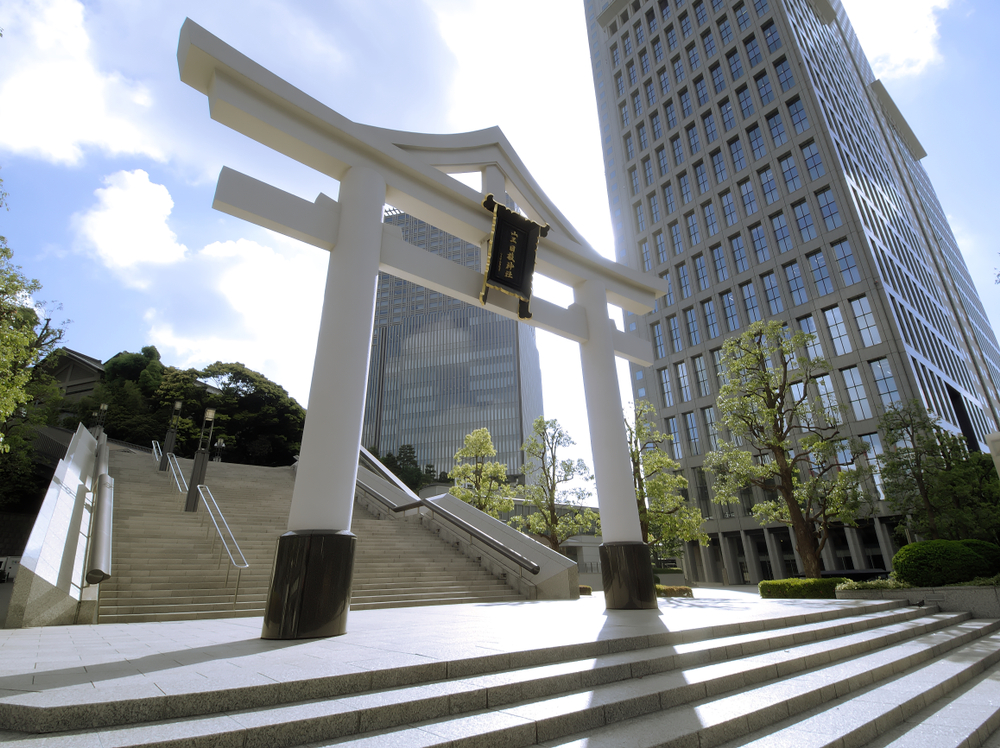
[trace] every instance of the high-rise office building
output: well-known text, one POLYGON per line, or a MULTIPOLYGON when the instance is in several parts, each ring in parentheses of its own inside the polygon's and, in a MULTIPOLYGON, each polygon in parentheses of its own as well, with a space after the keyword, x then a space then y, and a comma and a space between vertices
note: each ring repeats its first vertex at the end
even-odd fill
MULTIPOLYGON (((985 438, 1000 420, 1000 349, 943 210, 920 162, 926 153, 868 63, 840 0, 584 0, 617 260, 663 278, 669 290, 649 316, 625 316, 628 327, 650 335, 657 359, 651 368, 632 367, 633 394, 657 405, 660 429, 673 437, 672 448, 688 477, 690 498, 702 508, 713 543, 709 548, 688 547, 687 566, 696 579, 734 583, 793 575, 799 571, 788 530, 776 524, 762 529, 748 511, 761 496, 747 488, 742 505, 713 505, 710 478, 700 466, 717 439, 720 351, 723 341, 759 319, 776 319, 816 335, 815 351, 830 361, 829 383, 838 402, 847 405, 849 434, 865 439, 875 454, 883 449, 876 424, 881 410, 895 402, 918 399, 950 429, 965 436, 971 449, 986 449, 985 438)), ((826 569, 887 568, 895 547, 890 529, 899 520, 884 513, 856 529, 837 527, 823 555, 826 569)))
MULTIPOLYGON (((379 277, 362 440, 363 445, 381 454, 396 453, 403 444, 413 445, 419 465, 432 465, 435 475, 454 466, 454 454, 462 447, 465 435, 478 428, 488 427, 498 454, 496 460, 507 464, 510 475, 520 473, 523 465, 522 446, 542 408, 541 375, 534 328, 382 272, 379 277)), ((386 208, 384 222, 400 227, 405 241, 469 267, 480 268, 480 248, 400 211, 386 208)))

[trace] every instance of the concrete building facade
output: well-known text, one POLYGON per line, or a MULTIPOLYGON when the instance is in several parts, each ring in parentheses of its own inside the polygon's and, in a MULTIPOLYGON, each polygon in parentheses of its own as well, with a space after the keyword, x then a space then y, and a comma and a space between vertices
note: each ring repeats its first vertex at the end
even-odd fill
MULTIPOLYGON (((693 580, 738 583, 797 575, 802 569, 786 527, 761 527, 749 512, 762 495, 748 488, 740 505, 713 504, 711 478, 700 466, 718 439, 718 396, 721 344, 756 320, 776 319, 816 335, 815 352, 830 361, 829 386, 848 413, 847 431, 869 442, 871 456, 883 450, 876 423, 886 406, 917 398, 951 430, 966 437, 971 448, 987 450, 986 437, 1000 422, 1000 349, 943 210, 920 163, 925 151, 869 65, 840 0, 584 0, 617 261, 663 278, 671 288, 650 315, 625 317, 626 329, 650 336, 657 359, 652 367, 631 366, 633 395, 653 403, 689 482, 690 499, 701 507, 712 542, 708 548, 688 547, 686 565, 693 580)), ((888 568, 896 547, 891 531, 898 521, 881 502, 879 515, 855 528, 837 527, 823 555, 825 569, 888 568)))

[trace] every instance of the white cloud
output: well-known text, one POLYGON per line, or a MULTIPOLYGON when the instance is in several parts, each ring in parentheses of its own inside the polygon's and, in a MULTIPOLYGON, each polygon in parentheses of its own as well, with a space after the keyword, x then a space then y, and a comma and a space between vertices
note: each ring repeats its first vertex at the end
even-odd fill
POLYGON ((941 61, 942 57, 937 45, 939 37, 937 13, 949 7, 952 0, 842 0, 877 78, 888 79, 919 75, 928 66, 941 61))
POLYGON ((202 367, 217 360, 241 362, 284 386, 301 404, 306 405, 310 383, 328 261, 326 253, 275 237, 281 251, 246 239, 213 243, 205 247, 195 258, 200 262, 213 264, 205 272, 208 277, 218 277, 214 286, 240 320, 240 327, 221 330, 215 325, 205 332, 179 332, 155 310, 147 311, 146 320, 150 327, 149 338, 158 348, 172 350, 180 367, 202 367))
POLYGON ((84 26, 84 6, 75 0, 15 0, 5 3, 4 36, 0 52, 0 97, 4 107, 3 126, 0 130, 0 148, 62 164, 78 164, 85 148, 94 147, 112 155, 141 154, 160 160, 164 159, 162 152, 136 120, 152 105, 151 95, 143 85, 126 79, 118 73, 106 73, 96 68, 90 49, 90 38, 84 26))
POLYGON ((171 264, 184 259, 187 249, 183 244, 178 243, 176 234, 166 225, 174 204, 167 187, 150 182, 148 174, 142 170, 121 171, 104 178, 105 187, 96 190, 97 204, 88 211, 74 219, 75 227, 81 241, 95 252, 107 267, 118 272, 129 285, 141 288, 148 286, 148 281, 138 272, 143 264, 171 264))

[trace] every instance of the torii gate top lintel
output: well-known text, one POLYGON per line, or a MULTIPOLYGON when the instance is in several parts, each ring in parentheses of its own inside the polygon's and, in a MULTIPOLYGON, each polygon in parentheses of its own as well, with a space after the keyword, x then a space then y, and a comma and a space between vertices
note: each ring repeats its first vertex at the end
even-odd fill
POLYGON ((428 134, 393 130, 356 123, 298 89, 187 18, 181 30, 177 55, 181 80, 209 97, 211 118, 338 181, 353 166, 369 166, 384 175, 388 203, 472 243, 480 244, 490 231, 491 216, 481 208, 482 195, 447 174, 470 171, 484 171, 493 168, 503 176, 505 189, 533 219, 554 228, 539 245, 537 272, 571 286, 599 277, 607 286, 609 302, 638 314, 651 310, 655 299, 666 292, 662 282, 597 254, 547 197, 498 127, 457 134, 428 134))

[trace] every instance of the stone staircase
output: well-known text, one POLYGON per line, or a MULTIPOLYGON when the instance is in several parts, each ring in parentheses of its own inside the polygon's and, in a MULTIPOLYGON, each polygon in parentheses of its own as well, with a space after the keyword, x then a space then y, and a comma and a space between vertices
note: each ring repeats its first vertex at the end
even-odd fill
MULTIPOLYGON (((900 601, 862 602, 818 609, 788 601, 788 615, 669 631, 615 636, 435 662, 394 663, 389 667, 296 680, 293 673, 280 686, 239 682, 211 692, 164 693, 154 698, 57 704, 43 711, 6 707, 0 711, 0 727, 17 721, 19 733, 6 733, 23 748, 42 746, 42 739, 23 731, 46 732, 45 747, 79 746, 83 737, 101 746, 334 746, 377 747, 480 746, 677 747, 699 746, 819 747, 888 746, 920 748, 995 745, 989 737, 1000 721, 1000 621, 970 619, 967 614, 939 612, 935 607, 904 607, 900 601)), ((338 639, 323 645, 336 662, 338 639)), ((680 604, 663 615, 684 614, 680 604)))
MULTIPOLYGON (((294 478, 291 468, 268 468, 212 462, 208 468, 207 481, 250 567, 238 572, 224 551, 206 511, 184 513, 185 496, 178 491, 169 472, 159 473, 150 456, 117 449, 111 452, 110 473, 115 480, 112 578, 101 584, 99 623, 181 620, 263 615, 277 538, 285 531, 294 478)), ((511 589, 414 521, 376 519, 356 505, 352 530, 358 538, 351 609, 522 600, 511 589)), ((190 475, 191 460, 180 460, 181 470, 190 475)))

